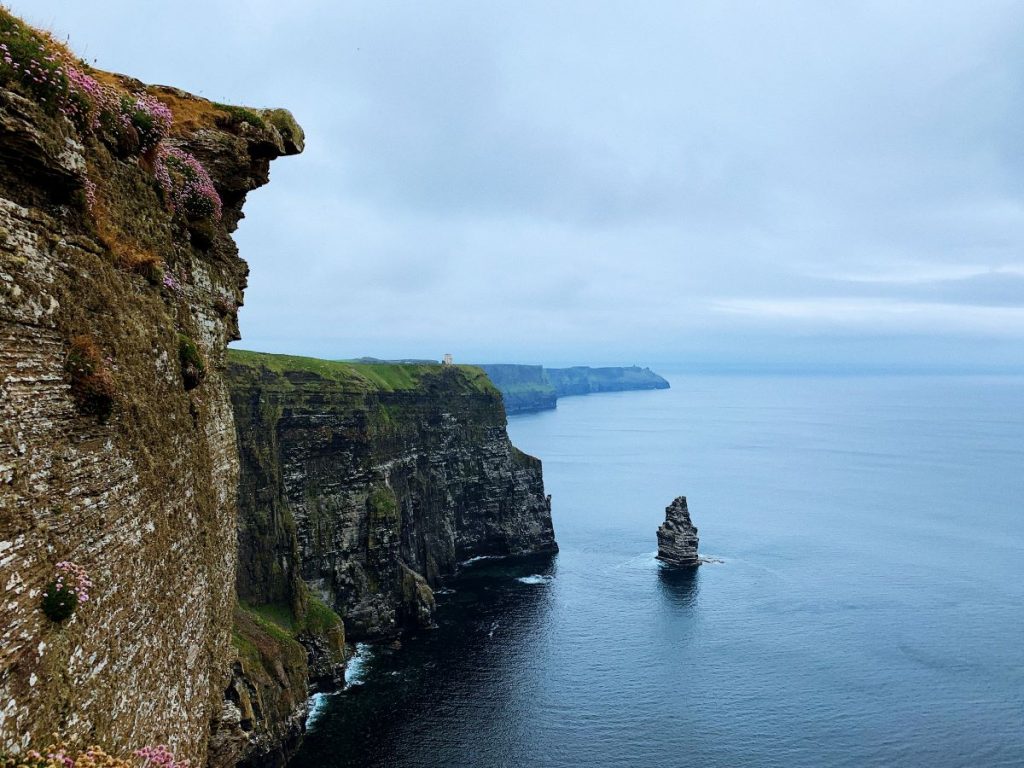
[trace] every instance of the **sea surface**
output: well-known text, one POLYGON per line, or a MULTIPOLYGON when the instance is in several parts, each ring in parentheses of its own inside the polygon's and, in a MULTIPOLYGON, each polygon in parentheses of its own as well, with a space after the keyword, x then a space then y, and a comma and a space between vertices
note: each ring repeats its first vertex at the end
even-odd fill
POLYGON ((558 410, 511 418, 509 430, 517 446, 542 458, 561 553, 546 560, 470 562, 440 595, 439 628, 404 640, 400 649, 362 647, 345 692, 321 698, 296 766, 462 767, 851 766, 1024 766, 1024 379, 1009 377, 677 377, 668 391, 605 394, 559 400, 558 410), (723 560, 689 572, 668 571, 655 561, 655 532, 671 499, 686 494, 704 553, 723 560))

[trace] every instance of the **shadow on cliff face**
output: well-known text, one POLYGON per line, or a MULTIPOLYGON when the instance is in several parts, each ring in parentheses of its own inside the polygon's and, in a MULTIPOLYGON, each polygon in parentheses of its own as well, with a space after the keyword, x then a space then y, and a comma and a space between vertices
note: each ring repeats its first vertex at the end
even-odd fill
POLYGON ((700 568, 696 567, 684 568, 674 568, 660 565, 658 569, 658 576, 660 591, 666 602, 674 607, 691 609, 696 607, 699 593, 700 568))
POLYGON ((394 766, 398 755, 415 754, 424 740, 453 713, 482 732, 501 726, 505 718, 495 718, 473 706, 484 690, 491 713, 520 711, 524 700, 535 696, 527 671, 546 640, 541 629, 548 624, 553 602, 552 586, 557 572, 557 554, 515 558, 481 559, 463 565, 438 593, 437 628, 406 636, 399 645, 378 644, 368 652, 360 676, 361 683, 329 699, 290 767, 394 766))

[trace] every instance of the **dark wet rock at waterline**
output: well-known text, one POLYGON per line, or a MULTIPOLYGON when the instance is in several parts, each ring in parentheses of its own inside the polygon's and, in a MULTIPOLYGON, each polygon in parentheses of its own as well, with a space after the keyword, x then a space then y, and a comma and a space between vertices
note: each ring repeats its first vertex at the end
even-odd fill
POLYGON ((679 496, 666 509, 666 520, 657 530, 658 546, 657 558, 668 565, 676 567, 693 567, 700 564, 698 553, 698 530, 692 523, 688 509, 686 496, 679 496))

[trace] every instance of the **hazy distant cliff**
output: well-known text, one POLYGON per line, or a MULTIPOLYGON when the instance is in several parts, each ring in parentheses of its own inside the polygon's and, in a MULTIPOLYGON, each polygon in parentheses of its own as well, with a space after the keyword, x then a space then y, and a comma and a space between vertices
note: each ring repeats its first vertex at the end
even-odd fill
POLYGON ((494 364, 481 365, 494 384, 501 392, 506 410, 508 414, 555 408, 557 403, 558 393, 543 367, 538 365, 494 364))
POLYGON ((488 364, 481 366, 497 387, 501 390, 507 412, 514 413, 542 410, 556 407, 557 399, 565 396, 617 391, 661 389, 667 389, 670 385, 666 380, 648 368, 633 367, 607 367, 595 368, 580 366, 569 368, 544 368, 538 365, 488 364))

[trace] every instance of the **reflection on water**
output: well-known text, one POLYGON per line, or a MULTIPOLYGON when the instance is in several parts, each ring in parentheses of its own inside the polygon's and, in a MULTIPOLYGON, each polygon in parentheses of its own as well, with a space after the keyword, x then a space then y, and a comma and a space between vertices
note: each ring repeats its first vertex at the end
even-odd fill
POLYGON ((672 568, 659 563, 658 572, 658 578, 661 595, 672 605, 679 608, 692 608, 696 607, 698 595, 700 575, 700 568, 672 568))

